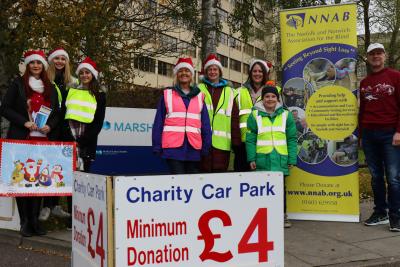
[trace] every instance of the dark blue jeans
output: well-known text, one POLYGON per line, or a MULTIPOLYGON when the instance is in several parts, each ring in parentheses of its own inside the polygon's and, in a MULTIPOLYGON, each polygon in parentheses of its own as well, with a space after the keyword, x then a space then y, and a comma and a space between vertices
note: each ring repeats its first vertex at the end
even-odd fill
POLYGON ((399 217, 400 213, 400 146, 392 146, 392 141, 395 130, 374 130, 364 129, 362 133, 362 144, 366 159, 372 178, 371 182, 374 195, 374 211, 385 214, 387 209, 389 209, 389 215, 399 217), (387 190, 387 195, 386 192, 385 179, 383 178, 386 174, 387 190))
POLYGON ((199 162, 195 161, 184 161, 172 159, 166 159, 171 174, 188 174, 199 173, 199 162))

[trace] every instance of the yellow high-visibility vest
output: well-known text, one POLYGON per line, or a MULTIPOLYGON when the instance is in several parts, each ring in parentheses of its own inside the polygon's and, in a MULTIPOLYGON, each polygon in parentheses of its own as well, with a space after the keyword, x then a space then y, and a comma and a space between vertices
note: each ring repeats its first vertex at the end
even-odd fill
POLYGON ((256 150, 257 153, 269 154, 275 149, 279 154, 288 156, 286 136, 286 122, 288 115, 288 111, 286 110, 280 114, 276 116, 273 123, 271 121, 269 117, 259 115, 257 110, 253 110, 253 115, 256 119, 258 130, 256 150))
POLYGON ((95 96, 91 94, 88 90, 71 88, 68 91, 68 93, 65 105, 66 105, 66 112, 65 119, 69 119, 74 120, 85 123, 90 123, 93 121, 95 113, 97 106, 97 102, 95 96))
POLYGON ((212 98, 207 88, 206 84, 200 83, 198 86, 200 90, 204 93, 205 97, 204 101, 207 107, 211 126, 212 130, 212 147, 222 150, 229 151, 231 150, 231 118, 233 103, 236 93, 232 87, 226 86, 222 89, 223 91, 221 95, 216 109, 214 111, 213 105, 212 98))
MULTIPOLYGON (((240 129, 241 133, 241 138, 242 142, 245 142, 246 138, 247 126, 247 121, 252 109, 254 105, 248 88, 244 87, 241 87, 237 89, 238 93, 237 102, 238 102, 239 114, 240 129)), ((260 101, 261 100, 261 96, 259 96, 256 100, 256 102, 260 101)))

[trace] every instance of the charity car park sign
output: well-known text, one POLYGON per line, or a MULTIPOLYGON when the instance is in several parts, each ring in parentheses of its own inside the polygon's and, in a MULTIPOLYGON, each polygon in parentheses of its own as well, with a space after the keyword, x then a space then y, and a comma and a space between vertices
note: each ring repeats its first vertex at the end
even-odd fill
POLYGON ((252 173, 237 173, 149 176, 127 177, 116 177, 114 182, 115 198, 115 266, 283 266, 283 178, 281 173, 271 172, 254 172, 252 173))

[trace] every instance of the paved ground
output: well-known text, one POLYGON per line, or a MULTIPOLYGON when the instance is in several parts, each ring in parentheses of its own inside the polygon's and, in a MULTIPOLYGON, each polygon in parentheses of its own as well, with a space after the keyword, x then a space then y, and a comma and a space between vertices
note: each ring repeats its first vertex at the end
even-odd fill
MULTIPOLYGON (((394 233, 389 231, 389 225, 372 226, 368 227, 360 223, 321 222, 307 221, 294 221, 292 228, 285 230, 285 266, 294 266, 298 267, 305 266, 400 266, 400 233, 394 233)), ((361 206, 362 221, 366 219, 372 210, 372 202, 363 202, 361 206)))
MULTIPOLYGON (((293 227, 285 230, 285 266, 289 267, 318 266, 391 266, 400 266, 400 233, 393 233, 388 230, 388 225, 383 225, 371 227, 367 227, 360 223, 317 222, 311 221, 293 221, 293 227)), ((0 250, 5 257, 0 258, 0 266, 23 266, 36 267, 31 263, 35 256, 43 264, 38 266, 69 266, 71 246, 71 231, 52 232, 45 237, 36 237, 23 239, 22 246, 18 246, 21 240, 18 233, 4 230, 0 230, 0 250), (18 264, 14 265, 8 264, 3 260, 18 256, 18 264)), ((362 220, 370 214, 372 207, 372 202, 365 202, 361 204, 362 220)))

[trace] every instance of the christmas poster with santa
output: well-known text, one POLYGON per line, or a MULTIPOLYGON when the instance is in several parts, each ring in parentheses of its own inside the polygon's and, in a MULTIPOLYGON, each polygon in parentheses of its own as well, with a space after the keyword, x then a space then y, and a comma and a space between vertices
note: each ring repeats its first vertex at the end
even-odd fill
POLYGON ((75 170, 76 158, 76 150, 75 143, 71 142, 63 142, 35 141, 0 139, 0 196, 63 196, 72 194, 73 171, 75 170))

